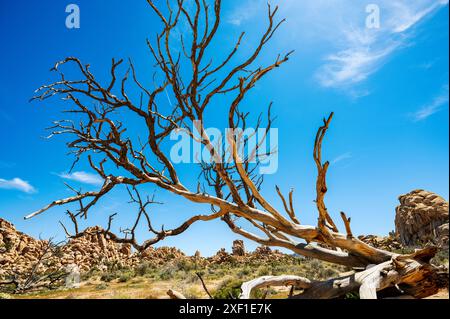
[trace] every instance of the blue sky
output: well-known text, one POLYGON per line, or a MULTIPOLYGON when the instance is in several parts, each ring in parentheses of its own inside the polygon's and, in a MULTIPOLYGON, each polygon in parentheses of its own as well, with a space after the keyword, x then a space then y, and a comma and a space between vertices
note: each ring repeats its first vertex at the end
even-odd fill
MULTIPOLYGON (((278 184, 283 189, 295 188, 296 209, 303 223, 315 224, 317 217, 313 202, 316 171, 312 157, 313 140, 322 117, 334 110, 335 117, 324 144, 324 156, 332 163, 328 176, 329 192, 325 201, 334 217, 342 210, 352 217, 354 233, 386 234, 392 229, 398 196, 417 188, 423 188, 437 193, 448 199, 448 62, 449 46, 447 1, 417 1, 286 0, 281 2, 279 16, 288 19, 263 53, 262 61, 272 61, 279 52, 296 51, 290 61, 261 82, 244 104, 249 110, 257 109, 273 100, 277 120, 274 126, 279 129, 279 171, 267 177, 263 194, 277 206, 281 204, 276 196, 273 185, 278 184), (366 29, 366 5, 376 3, 380 9, 380 29, 366 29)), ((0 53, 0 217, 10 220, 21 230, 36 236, 63 236, 57 220, 64 220, 64 208, 56 208, 35 219, 24 221, 22 217, 55 199, 71 194, 62 186, 65 180, 86 190, 98 188, 98 177, 93 176, 86 163, 80 163, 72 175, 66 174, 73 159, 67 155, 63 138, 47 140, 45 128, 62 116, 63 102, 56 99, 41 103, 28 103, 35 89, 56 79, 49 71, 55 62, 67 56, 77 56, 102 79, 107 79, 111 58, 132 58, 143 79, 151 78, 153 64, 145 43, 146 37, 151 39, 161 27, 145 1, 75 1, 81 11, 81 29, 67 29, 65 8, 71 2, 46 0, 37 2, 1 1, 0 6, 0 31, 2 42, 0 53)), ((223 55, 242 30, 248 31, 239 55, 243 57, 255 44, 255 36, 263 30, 267 1, 255 0, 225 1, 219 42, 214 43, 213 55, 223 55)), ((199 249, 208 256, 222 247, 229 247, 236 237, 221 221, 197 224, 179 237, 166 240, 161 245, 176 245, 189 254, 199 249)), ((151 210, 155 222, 170 227, 178 224, 193 213, 207 212, 208 208, 193 205, 157 189, 156 198, 166 204, 156 206, 151 210)), ((115 226, 131 224, 132 209, 124 191, 113 193, 97 205, 89 220, 89 225, 98 224, 105 225, 107 217, 111 212, 120 212, 115 226)), ((182 179, 188 183, 195 179, 188 164, 179 167, 182 179)), ((138 236, 143 240, 146 234, 141 230, 138 236)))

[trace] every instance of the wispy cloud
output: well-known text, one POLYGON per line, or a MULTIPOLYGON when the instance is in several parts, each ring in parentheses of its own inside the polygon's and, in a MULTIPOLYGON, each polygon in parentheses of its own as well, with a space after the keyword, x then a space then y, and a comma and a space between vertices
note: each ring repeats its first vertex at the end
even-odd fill
MULTIPOLYGON (((444 6, 448 5, 448 0, 379 0, 375 2, 380 10, 380 28, 366 28, 366 18, 370 15, 366 11, 367 3, 350 0, 331 1, 327 0, 301 1, 295 0, 273 0, 273 5, 279 4, 280 8, 279 16, 287 19, 288 27, 283 30, 284 37, 289 37, 289 42, 298 43, 300 47, 293 47, 301 53, 304 47, 320 47, 323 52, 322 59, 314 77, 322 87, 338 89, 342 89, 353 94, 359 89, 367 91, 359 86, 376 72, 397 52, 412 43, 417 25, 444 6)), ((258 17, 263 17, 266 9, 264 1, 246 0, 239 9, 230 13, 227 19, 229 23, 236 25, 242 24, 258 17)))
POLYGON ((413 1, 406 3, 402 1, 380 1, 381 24, 379 29, 371 29, 362 24, 358 27, 343 24, 339 29, 342 33, 337 52, 331 54, 325 57, 325 63, 318 71, 316 76, 320 84, 325 87, 338 88, 348 88, 364 81, 371 75, 378 71, 389 59, 395 52, 408 45, 414 34, 414 27, 421 21, 449 2, 447 1, 413 1))
POLYGON ((89 173, 82 171, 76 171, 78 172, 56 174, 61 178, 78 182, 86 184, 95 185, 95 186, 102 185, 104 181, 103 180, 99 175, 89 173))
POLYGON ((429 69, 433 68, 436 63, 436 60, 431 60, 433 61, 428 61, 420 64, 416 66, 418 67, 417 68, 425 70, 429 70, 429 69))
POLYGON ((2 179, 0 177, 0 189, 6 189, 17 190, 29 194, 36 193, 37 190, 28 182, 16 177, 10 180, 2 179))
POLYGON ((254 0, 248 0, 242 2, 237 8, 228 13, 225 18, 226 22, 235 26, 239 26, 244 23, 256 16, 259 12, 261 8, 266 8, 268 4, 262 1, 254 0))
POLYGON ((414 122, 418 122, 426 119, 436 113, 440 111, 446 106, 448 106, 449 100, 449 86, 445 85, 442 89, 440 94, 434 97, 431 103, 427 104, 423 106, 416 112, 412 114, 412 118, 414 122))
POLYGON ((340 155, 335 158, 332 162, 332 164, 335 164, 344 160, 352 158, 352 154, 351 152, 347 152, 345 153, 340 155))
MULTIPOLYGON (((335 88, 348 87, 354 84, 362 82, 378 70, 384 60, 397 48, 398 44, 393 43, 388 46, 377 49, 371 49, 363 45, 357 45, 330 55, 326 57, 326 63, 320 68, 316 74, 317 79, 322 86, 335 88)), ((351 34, 347 36, 352 36, 351 34)))

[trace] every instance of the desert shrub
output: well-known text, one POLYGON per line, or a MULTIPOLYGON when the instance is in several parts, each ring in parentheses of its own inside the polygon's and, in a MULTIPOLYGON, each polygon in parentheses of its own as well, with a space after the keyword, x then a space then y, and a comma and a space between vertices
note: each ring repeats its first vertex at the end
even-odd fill
POLYGON ((188 273, 187 273, 184 279, 185 282, 190 284, 198 282, 199 280, 198 276, 194 273, 190 272, 188 273))
POLYGON ((269 296, 277 293, 278 292, 274 289, 269 287, 270 288, 258 289, 254 289, 252 292, 250 297, 253 299, 261 299, 265 296, 269 296))
POLYGON ((131 270, 130 267, 124 265, 117 261, 108 261, 103 264, 106 266, 107 270, 112 272, 115 271, 120 271, 131 270))
POLYGON ((176 274, 177 274, 178 268, 176 265, 170 264, 165 266, 160 270, 160 271, 158 275, 159 279, 163 280, 164 281, 169 280, 175 278, 176 274))
POLYGON ((81 273, 81 280, 84 281, 85 281, 93 277, 100 275, 101 272, 100 271, 97 267, 92 267, 89 271, 81 273))
POLYGON ((97 290, 106 290, 109 286, 109 285, 105 283, 102 283, 98 285, 94 288, 97 290))
POLYGON ((326 279, 337 276, 338 274, 338 272, 334 269, 322 266, 317 269, 315 277, 317 279, 326 279))
POLYGON ((272 274, 275 275, 281 275, 286 273, 290 273, 289 268, 287 265, 275 265, 277 266, 273 266, 272 270, 272 274))
POLYGON ((203 292, 203 290, 199 290, 197 287, 193 286, 189 287, 186 287, 182 289, 182 294, 188 299, 198 299, 203 292))
POLYGON ((314 260, 310 260, 308 263, 311 268, 316 269, 320 267, 323 267, 323 265, 319 260, 313 259, 314 260))
POLYGON ((100 280, 105 282, 109 282, 119 277, 117 272, 107 272, 101 275, 100 280))
POLYGON ((272 272, 270 267, 266 266, 262 266, 258 269, 257 276, 266 276, 271 274, 272 272))
POLYGON ((135 271, 136 275, 141 276, 145 276, 145 275, 153 273, 155 270, 154 266, 147 262, 143 262, 136 266, 135 271))
POLYGON ((229 274, 233 271, 227 266, 223 265, 223 268, 214 267, 213 269, 208 269, 207 274, 208 274, 208 278, 213 279, 218 279, 222 278, 228 274, 229 274))
POLYGON ((175 267, 178 269, 176 270, 185 271, 190 271, 196 269, 196 264, 187 259, 181 259, 175 262, 175 267))
POLYGON ((159 279, 166 281, 174 278, 175 277, 175 273, 171 270, 168 270, 170 269, 162 271, 159 275, 159 279))
POLYGON ((119 277, 118 281, 122 283, 127 282, 136 275, 132 272, 128 272, 130 271, 126 272, 123 272, 119 277))
MULTIPOLYGON (((0 285, 0 294, 3 293, 6 295, 14 293, 15 289, 16 289, 16 285, 14 284, 2 284, 4 285, 0 285)), ((4 281, 6 281, 11 278, 3 278, 7 280, 4 281)), ((2 278, 0 278, 0 279, 4 279, 2 278)))
POLYGON ((443 249, 442 249, 438 251, 438 252, 432 260, 431 262, 436 265, 438 266, 443 265, 448 265, 449 261, 449 250, 443 249))
POLYGON ((244 267, 244 268, 238 271, 237 273, 237 277, 240 279, 244 278, 248 276, 252 273, 252 270, 248 267, 244 267))
POLYGON ((233 299, 238 298, 241 292, 241 288, 240 288, 243 282, 238 280, 234 280, 230 279, 231 280, 226 280, 221 283, 219 287, 213 294, 214 299, 233 299))

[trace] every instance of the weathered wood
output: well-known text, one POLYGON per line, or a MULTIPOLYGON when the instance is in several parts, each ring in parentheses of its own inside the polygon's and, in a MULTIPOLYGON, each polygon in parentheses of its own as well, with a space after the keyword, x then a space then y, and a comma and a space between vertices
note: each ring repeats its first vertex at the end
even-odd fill
POLYGON ((167 291, 167 295, 171 298, 169 299, 187 299, 183 294, 174 290, 171 289, 167 291))
POLYGON ((248 299, 253 289, 271 286, 276 286, 293 285, 303 289, 303 292, 291 297, 295 299, 328 299, 339 298, 351 292, 359 292, 360 299, 377 299, 377 292, 390 287, 402 285, 410 286, 416 288, 406 289, 404 294, 410 295, 417 298, 422 298, 434 294, 439 288, 437 281, 430 279, 437 273, 438 269, 427 262, 428 257, 435 253, 435 250, 426 248, 410 255, 398 256, 394 257, 389 261, 376 265, 369 265, 366 270, 356 273, 323 281, 311 281, 302 277, 292 276, 264 276, 245 283, 241 287, 242 291, 241 298, 248 299))
POLYGON ((241 288, 242 292, 239 298, 242 299, 250 299, 251 294, 253 290, 260 288, 268 287, 273 286, 290 286, 302 289, 306 289, 311 287, 312 282, 308 279, 303 277, 291 275, 283 275, 281 276, 266 276, 260 277, 250 281, 243 283, 241 288))

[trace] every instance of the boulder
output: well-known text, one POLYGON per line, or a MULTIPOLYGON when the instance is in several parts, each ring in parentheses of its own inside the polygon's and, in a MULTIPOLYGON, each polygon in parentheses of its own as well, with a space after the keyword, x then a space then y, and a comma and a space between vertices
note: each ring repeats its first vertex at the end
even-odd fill
POLYGON ((442 226, 449 223, 449 206, 447 201, 439 195, 423 190, 415 190, 399 197, 400 205, 396 207, 395 226, 396 234, 403 245, 408 246, 412 246, 419 245, 430 242, 441 245, 447 243, 448 246, 448 226, 442 226))

